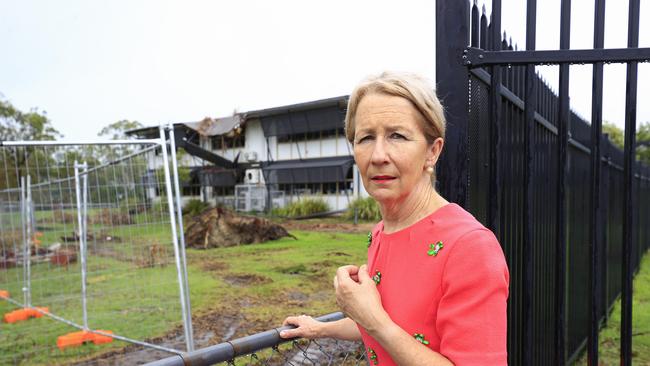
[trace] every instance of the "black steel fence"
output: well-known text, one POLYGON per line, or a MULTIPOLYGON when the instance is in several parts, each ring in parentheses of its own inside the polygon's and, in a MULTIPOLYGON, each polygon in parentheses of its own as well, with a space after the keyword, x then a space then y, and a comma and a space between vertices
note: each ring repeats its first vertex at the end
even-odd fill
POLYGON ((562 0, 560 50, 535 52, 536 0, 527 0, 526 51, 516 51, 501 33, 501 1, 492 1, 492 19, 474 3, 451 0, 438 0, 437 5, 437 57, 438 93, 445 101, 449 126, 446 158, 442 162, 440 181, 443 194, 463 205, 497 234, 508 260, 511 282, 508 312, 508 343, 509 365, 539 365, 572 363, 588 343, 590 364, 597 364, 598 329, 607 318, 614 301, 623 294, 621 364, 629 364, 631 357, 631 273, 637 270, 641 256, 650 246, 650 168, 633 161, 636 97, 636 63, 650 60, 650 49, 638 48, 639 1, 631 0, 628 49, 603 50, 604 1, 596 0, 594 50, 569 50, 570 0, 562 0), (601 134, 602 106, 602 64, 606 62, 628 62, 626 101, 626 152, 622 151, 601 134), (569 63, 593 63, 594 67, 591 124, 569 110, 569 63), (557 95, 535 72, 535 64, 557 64, 560 68, 559 89, 557 95))

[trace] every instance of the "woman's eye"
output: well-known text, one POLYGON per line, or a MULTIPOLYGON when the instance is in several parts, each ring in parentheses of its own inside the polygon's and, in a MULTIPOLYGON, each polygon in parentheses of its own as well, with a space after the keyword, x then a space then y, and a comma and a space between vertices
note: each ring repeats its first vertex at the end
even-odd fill
POLYGON ((392 133, 390 136, 391 139, 405 139, 407 138, 403 135, 398 133, 392 133))
POLYGON ((372 138, 372 136, 365 136, 361 137, 361 138, 357 140, 357 143, 360 143, 370 141, 372 138))

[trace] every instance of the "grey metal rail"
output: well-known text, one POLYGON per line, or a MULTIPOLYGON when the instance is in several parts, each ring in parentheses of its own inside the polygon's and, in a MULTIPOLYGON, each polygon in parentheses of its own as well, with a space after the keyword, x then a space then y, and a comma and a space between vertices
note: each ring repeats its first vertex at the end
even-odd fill
MULTIPOLYGON (((280 331, 295 328, 292 326, 286 326, 229 341, 194 351, 173 356, 146 364, 148 366, 206 366, 228 361, 236 357, 253 353, 268 348, 274 347, 280 344, 292 341, 292 339, 285 339, 280 337, 280 331)), ((336 312, 316 318, 318 320, 324 322, 336 321, 345 318, 342 312, 336 312)))

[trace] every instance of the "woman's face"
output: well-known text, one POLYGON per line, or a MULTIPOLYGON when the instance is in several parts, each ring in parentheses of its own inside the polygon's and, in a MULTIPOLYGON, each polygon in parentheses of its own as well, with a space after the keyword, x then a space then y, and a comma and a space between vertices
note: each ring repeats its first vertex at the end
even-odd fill
POLYGON ((375 93, 364 96, 359 104, 355 117, 354 156, 367 192, 381 204, 385 204, 403 200, 413 192, 430 185, 431 174, 426 172, 427 167, 435 164, 439 144, 428 144, 419 121, 423 118, 414 106, 406 99, 395 96, 375 93))

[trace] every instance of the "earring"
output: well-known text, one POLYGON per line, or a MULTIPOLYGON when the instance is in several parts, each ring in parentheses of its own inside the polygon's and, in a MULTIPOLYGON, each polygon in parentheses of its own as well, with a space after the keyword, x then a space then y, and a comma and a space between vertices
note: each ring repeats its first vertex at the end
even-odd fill
POLYGON ((428 166, 426 169, 428 173, 432 174, 434 171, 434 170, 433 166, 428 166))

